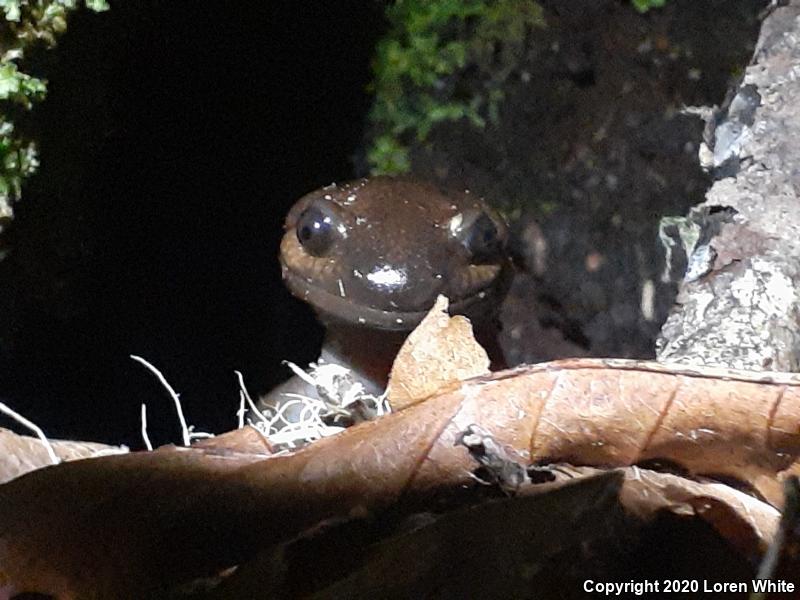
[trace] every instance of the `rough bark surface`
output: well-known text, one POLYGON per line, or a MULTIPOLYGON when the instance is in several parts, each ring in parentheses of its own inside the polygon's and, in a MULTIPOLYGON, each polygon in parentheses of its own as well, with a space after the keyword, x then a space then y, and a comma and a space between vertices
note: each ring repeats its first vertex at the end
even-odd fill
POLYGON ((800 1, 793 1, 771 13, 764 21, 755 53, 735 94, 723 109, 708 116, 706 143, 700 153, 702 163, 713 171, 717 179, 701 205, 676 229, 687 258, 685 275, 677 301, 677 307, 664 326, 658 344, 658 360, 758 370, 797 371, 800 367, 800 235, 800 69, 800 1))

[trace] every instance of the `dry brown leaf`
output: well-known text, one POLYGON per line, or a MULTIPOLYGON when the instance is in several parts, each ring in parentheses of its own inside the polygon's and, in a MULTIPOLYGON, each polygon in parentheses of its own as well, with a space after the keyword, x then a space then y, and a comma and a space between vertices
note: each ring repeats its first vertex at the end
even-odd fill
MULTIPOLYGON (((177 449, 77 461, 39 470, 0 486, 0 581, 13 582, 18 588, 70 597, 117 597, 215 572, 328 519, 372 512, 430 499, 434 492, 461 489, 470 482, 475 463, 464 447, 453 443, 470 424, 479 424, 501 444, 532 460, 603 466, 626 466, 649 460, 669 460, 694 475, 715 474, 747 482, 777 506, 782 499, 778 477, 800 457, 800 379, 794 375, 690 368, 620 360, 568 360, 520 368, 473 379, 417 405, 320 441, 294 453, 257 460, 246 454, 218 455, 198 449, 177 449)), ((710 521, 730 522, 731 517, 715 509, 710 521)))
MULTIPOLYGON (((651 519, 657 511, 664 510, 686 516, 697 516, 706 522, 748 559, 754 559, 764 552, 776 532, 780 518, 780 512, 773 506, 750 495, 718 482, 692 480, 672 474, 634 467, 623 468, 624 479, 620 494, 620 500, 627 512, 643 520, 651 519)), ((560 464, 555 472, 559 479, 563 479, 563 474, 576 478, 595 476, 604 471, 591 467, 576 467, 560 464)))
MULTIPOLYGON (((303 541, 301 550, 290 544, 284 553, 267 551, 236 572, 220 590, 219 599, 254 597, 267 590, 303 597, 328 598, 424 597, 434 588, 439 597, 515 598, 528 596, 532 588, 542 597, 582 598, 585 579, 601 580, 604 567, 619 580, 624 581, 625 557, 636 556, 636 547, 648 551, 645 560, 667 560, 666 573, 674 578, 682 561, 696 578, 751 577, 758 558, 775 530, 780 515, 773 507, 722 484, 690 481, 677 476, 632 467, 611 472, 590 468, 559 465, 553 469, 558 481, 546 484, 524 484, 512 498, 491 499, 441 515, 428 515, 423 519, 415 519, 415 526, 381 536, 376 543, 366 534, 352 541, 364 528, 350 522, 303 541), (666 547, 650 545, 658 536, 659 523, 684 524, 671 533, 666 547), (684 550, 679 557, 670 553, 670 546, 684 550), (729 547, 738 549, 732 563, 729 547), (702 566, 696 563, 698 555, 703 557, 702 566)), ((639 562, 628 566, 643 577, 639 562)))
MULTIPOLYGON (((545 492, 511 498, 496 498, 441 515, 428 517, 418 526, 391 536, 365 548, 357 547, 348 552, 359 552, 358 561, 350 564, 340 556, 328 570, 328 581, 318 573, 325 568, 314 551, 307 558, 295 550, 284 557, 288 572, 274 576, 275 555, 267 553, 234 575, 219 595, 219 600, 259 597, 267 585, 272 589, 285 590, 283 596, 321 599, 426 598, 527 598, 535 589, 537 598, 583 598, 582 586, 585 576, 575 569, 557 568, 562 563, 588 565, 587 555, 604 554, 637 525, 627 519, 619 503, 620 473, 608 473, 568 482, 545 492), (305 575, 292 581, 292 571, 305 575), (574 562, 574 553, 585 558, 574 562)), ((349 539, 349 529, 344 529, 342 536, 349 539)))
POLYGON ((265 435, 252 426, 247 425, 223 434, 208 438, 202 439, 192 444, 192 449, 202 450, 210 454, 227 455, 248 455, 260 458, 264 458, 273 454, 273 448, 265 435))
POLYGON ((447 297, 439 296, 435 304, 418 326, 409 336, 399 351, 391 370, 387 392, 389 402, 394 410, 399 410, 418 402, 453 383, 489 373, 489 358, 486 352, 475 340, 469 320, 462 316, 449 316, 447 312, 449 303, 447 297))
MULTIPOLYGON (((41 440, 35 437, 20 435, 0 427, 0 484, 37 469, 52 466, 53 462, 41 440)), ((272 455, 272 449, 265 436, 252 427, 246 426, 217 436, 197 441, 193 444, 193 448, 210 454, 229 455, 249 455, 254 461, 272 455)), ((60 461, 69 461, 106 455, 127 453, 128 449, 123 446, 114 446, 102 443, 66 440, 49 440, 49 444, 60 461)), ((175 448, 169 445, 165 448, 175 448)))
MULTIPOLYGON (((52 461, 46 448, 40 439, 35 437, 19 435, 7 429, 0 428, 0 484, 33 470, 52 465, 52 461)), ((67 461, 109 454, 128 452, 125 447, 115 446, 100 443, 64 440, 50 440, 50 445, 56 456, 62 461, 67 461)))

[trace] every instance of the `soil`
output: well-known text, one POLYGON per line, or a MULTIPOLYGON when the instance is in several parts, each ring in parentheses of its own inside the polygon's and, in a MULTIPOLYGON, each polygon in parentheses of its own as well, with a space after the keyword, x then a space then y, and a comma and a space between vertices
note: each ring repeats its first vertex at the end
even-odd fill
POLYGON ((664 253, 657 236, 660 218, 684 213, 701 201, 712 180, 699 167, 697 155, 704 124, 700 119, 680 113, 683 106, 721 104, 728 89, 751 58, 759 28, 757 16, 763 1, 701 2, 670 0, 664 8, 639 15, 628 2, 592 1, 543 3, 547 28, 530 32, 526 54, 509 80, 498 121, 480 130, 463 121, 439 126, 428 143, 413 148, 413 170, 416 174, 476 190, 507 210, 513 222, 514 246, 520 268, 503 311, 503 343, 508 363, 536 362, 567 356, 654 357, 654 341, 675 299, 675 283, 662 280, 664 253))

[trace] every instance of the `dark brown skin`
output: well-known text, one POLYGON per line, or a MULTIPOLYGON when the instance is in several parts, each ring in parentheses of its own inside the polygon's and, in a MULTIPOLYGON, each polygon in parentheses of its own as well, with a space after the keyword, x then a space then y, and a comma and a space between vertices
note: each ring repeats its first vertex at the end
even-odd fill
MULTIPOLYGON (((356 375, 366 380, 367 388, 378 391, 384 387, 391 363, 405 337, 422 319, 440 293, 450 298, 451 313, 468 315, 478 327, 492 319, 505 292, 509 264, 506 253, 507 228, 502 218, 473 193, 448 191, 431 184, 387 177, 376 177, 323 188, 301 198, 288 213, 280 255, 284 280, 294 295, 310 303, 327 329, 321 358, 352 368, 356 375)), ((272 405, 275 395, 288 391, 284 385, 270 393, 263 405, 272 405)))
POLYGON ((455 311, 479 315, 495 304, 498 278, 506 263, 505 254, 506 227, 501 218, 473 194, 446 192, 433 185, 385 177, 375 177, 337 186, 333 185, 311 193, 300 199, 287 216, 281 254, 284 280, 295 295, 309 302, 323 318, 372 328, 409 331, 416 326, 440 294, 447 295, 455 311))

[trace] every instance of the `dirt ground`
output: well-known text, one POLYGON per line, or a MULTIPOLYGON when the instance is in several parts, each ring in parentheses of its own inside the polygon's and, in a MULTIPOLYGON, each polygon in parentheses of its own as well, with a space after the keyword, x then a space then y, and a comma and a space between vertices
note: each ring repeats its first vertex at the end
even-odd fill
POLYGON ((536 362, 567 356, 654 357, 654 340, 674 301, 675 284, 662 281, 663 252, 658 239, 658 224, 662 216, 684 215, 691 206, 701 201, 712 180, 698 166, 697 153, 703 129, 702 120, 679 113, 683 106, 722 104, 726 91, 750 59, 758 32, 758 13, 764 2, 700 2, 669 0, 666 7, 640 16, 626 1, 543 2, 547 29, 531 31, 526 54, 507 85, 498 123, 479 130, 465 123, 443 124, 434 133, 430 145, 413 149, 413 170, 418 174, 476 190, 510 211, 514 234, 513 244, 520 268, 502 313, 504 347, 509 363, 536 362))

